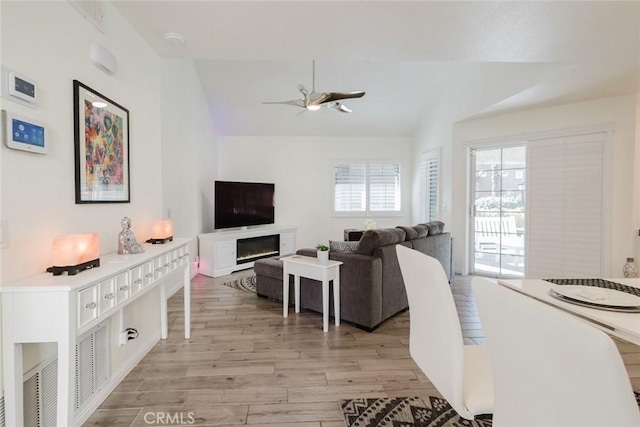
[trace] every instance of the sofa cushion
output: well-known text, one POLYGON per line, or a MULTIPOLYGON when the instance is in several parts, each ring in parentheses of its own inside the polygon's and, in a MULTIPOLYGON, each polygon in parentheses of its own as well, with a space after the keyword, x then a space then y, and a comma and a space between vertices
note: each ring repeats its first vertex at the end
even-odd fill
POLYGON ((406 232, 405 233, 405 240, 407 241, 412 240, 418 237, 418 231, 413 228, 414 227, 402 226, 395 227, 401 229, 406 232))
POLYGON ((430 235, 440 234, 443 233, 444 229, 444 223, 440 221, 433 221, 426 224, 429 230, 428 233, 430 235))
POLYGON ((396 228, 389 229, 381 229, 369 230, 364 233, 355 252, 356 254, 371 255, 377 247, 400 243, 405 240, 405 234, 404 230, 396 228))
POLYGON ((355 253, 358 246, 359 242, 355 241, 335 241, 329 240, 329 248, 330 252, 351 253, 355 253))
POLYGON ((417 225, 412 227, 415 231, 417 234, 412 240, 419 238, 425 237, 429 234, 429 230, 426 224, 419 224, 417 225))
POLYGON ((254 270, 257 275, 261 275, 270 277, 281 280, 283 279, 283 262, 277 258, 266 258, 260 259, 255 261, 254 266, 254 270))

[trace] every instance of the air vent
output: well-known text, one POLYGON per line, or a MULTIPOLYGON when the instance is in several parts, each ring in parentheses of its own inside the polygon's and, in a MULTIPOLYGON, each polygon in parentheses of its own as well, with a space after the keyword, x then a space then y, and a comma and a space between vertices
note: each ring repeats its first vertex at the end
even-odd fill
POLYGON ((103 11, 102 6, 100 1, 96 0, 67 0, 80 14, 97 28, 100 32, 104 32, 103 21, 103 11))
POLYGON ((74 409, 78 410, 92 397, 109 378, 109 355, 108 330, 105 323, 98 326, 87 333, 80 339, 76 346, 75 394, 75 400, 74 409))
MULTIPOLYGON (((57 358, 50 358, 36 366, 25 374, 23 386, 24 422, 24 427, 56 427, 57 408, 56 406, 57 398, 57 358)), ((4 417, 4 397, 3 399, 3 419, 4 417)))

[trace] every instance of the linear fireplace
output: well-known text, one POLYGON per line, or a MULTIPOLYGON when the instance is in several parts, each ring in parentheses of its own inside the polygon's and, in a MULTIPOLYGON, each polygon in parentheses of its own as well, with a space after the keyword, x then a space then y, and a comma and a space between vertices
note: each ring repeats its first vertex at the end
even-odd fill
POLYGON ((258 237, 239 239, 237 241, 237 258, 236 260, 237 264, 252 262, 258 259, 276 256, 278 256, 280 252, 280 237, 279 233, 274 235, 262 236, 258 237))

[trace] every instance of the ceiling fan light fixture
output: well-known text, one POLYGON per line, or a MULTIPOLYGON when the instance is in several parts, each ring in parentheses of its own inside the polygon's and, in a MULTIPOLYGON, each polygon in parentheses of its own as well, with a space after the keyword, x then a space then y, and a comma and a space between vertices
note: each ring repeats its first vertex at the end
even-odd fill
POLYGON ((311 111, 316 111, 320 109, 322 107, 319 105, 307 105, 307 107, 306 108, 311 111))

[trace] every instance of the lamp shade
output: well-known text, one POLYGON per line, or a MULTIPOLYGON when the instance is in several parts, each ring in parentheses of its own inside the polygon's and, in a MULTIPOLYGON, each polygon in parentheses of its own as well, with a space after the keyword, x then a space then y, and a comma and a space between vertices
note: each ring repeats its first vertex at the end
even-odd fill
POLYGON ((59 236, 54 239, 53 246, 53 266, 58 267, 75 266, 95 260, 99 258, 99 251, 100 245, 98 233, 92 233, 90 234, 71 234, 59 236))
POLYGON ((152 227, 152 239, 156 239, 158 240, 165 239, 169 238, 173 236, 173 222, 170 220, 159 220, 153 222, 152 227))

